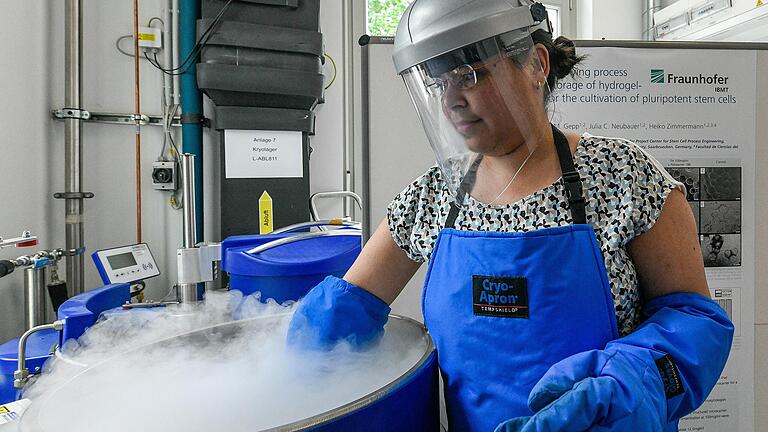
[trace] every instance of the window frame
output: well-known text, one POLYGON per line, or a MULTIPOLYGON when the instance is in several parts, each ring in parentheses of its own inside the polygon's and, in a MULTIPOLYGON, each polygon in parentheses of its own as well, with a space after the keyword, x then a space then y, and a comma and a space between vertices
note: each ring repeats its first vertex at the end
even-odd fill
POLYGON ((563 35, 571 39, 575 39, 577 34, 576 29, 576 0, 541 0, 542 4, 549 7, 557 8, 559 11, 560 31, 559 35, 563 35))

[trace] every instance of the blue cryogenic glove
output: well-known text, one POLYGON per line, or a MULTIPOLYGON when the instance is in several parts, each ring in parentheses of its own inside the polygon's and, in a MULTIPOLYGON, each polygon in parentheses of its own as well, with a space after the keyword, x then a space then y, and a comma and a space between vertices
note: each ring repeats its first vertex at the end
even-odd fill
POLYGON ((390 308, 386 303, 371 293, 339 278, 329 276, 308 293, 299 303, 290 323, 288 333, 288 345, 296 348, 312 350, 328 350, 341 341, 348 341, 354 349, 363 350, 377 343, 383 335, 383 328, 388 319, 390 308))
POLYGON ((533 432, 538 431, 677 431, 677 420, 693 411, 701 405, 718 380, 728 357, 735 328, 724 311, 714 302, 701 295, 689 293, 677 293, 651 299, 645 306, 645 314, 650 317, 631 334, 608 343, 604 349, 580 353, 567 358, 552 366, 531 391, 527 404, 535 415, 508 420, 496 428, 496 432, 509 431, 533 432))

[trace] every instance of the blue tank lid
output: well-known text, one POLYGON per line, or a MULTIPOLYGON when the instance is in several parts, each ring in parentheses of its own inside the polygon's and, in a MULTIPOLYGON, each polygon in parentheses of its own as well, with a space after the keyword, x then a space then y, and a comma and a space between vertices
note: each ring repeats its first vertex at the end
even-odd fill
MULTIPOLYGON (((59 341, 59 332, 52 330, 44 330, 33 334, 27 339, 26 350, 26 366, 31 374, 38 374, 42 369, 44 362, 53 355, 54 349, 59 341)), ((0 346, 0 373, 6 375, 12 375, 17 370, 18 362, 18 344, 19 338, 15 338, 1 345, 0 346)))
POLYGON ((264 243, 263 239, 255 239, 251 245, 245 245, 241 241, 236 242, 237 246, 228 248, 224 245, 222 265, 223 270, 231 274, 247 276, 296 276, 344 271, 349 268, 361 251, 361 236, 326 236, 307 239, 281 245, 257 254, 249 254, 247 251, 264 243))

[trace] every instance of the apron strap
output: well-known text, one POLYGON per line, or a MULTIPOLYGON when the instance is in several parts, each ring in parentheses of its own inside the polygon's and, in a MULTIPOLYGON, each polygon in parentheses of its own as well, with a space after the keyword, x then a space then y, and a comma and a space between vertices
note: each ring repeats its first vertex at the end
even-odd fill
POLYGON ((482 155, 478 155, 470 167, 466 175, 464 176, 457 192, 456 200, 451 202, 448 216, 445 223, 445 228, 455 228, 455 222, 457 218, 460 206, 463 204, 466 194, 474 185, 476 178, 476 174, 482 159, 482 155))
POLYGON ((569 207, 574 224, 587 224, 586 218, 585 203, 581 179, 576 169, 569 143, 563 133, 553 125, 551 125, 556 148, 561 169, 563 182, 565 189, 565 193, 569 203, 569 207))
MULTIPOLYGON (((583 190, 580 176, 576 170, 575 165, 568 141, 564 134, 553 125, 551 125, 556 149, 560 164, 565 191, 574 224, 587 224, 584 197, 583 190)), ((444 228, 454 228, 460 207, 463 203, 467 192, 474 184, 478 168, 483 156, 479 154, 462 180, 455 200, 451 202, 449 211, 444 228)))
MULTIPOLYGON (((459 200, 458 196, 456 201, 451 202, 449 211, 448 216, 445 223, 445 228, 455 228, 455 222, 457 218, 459 209, 458 205, 455 203, 459 200)), ((459 191, 461 201, 463 201, 464 197, 464 191, 459 191)))

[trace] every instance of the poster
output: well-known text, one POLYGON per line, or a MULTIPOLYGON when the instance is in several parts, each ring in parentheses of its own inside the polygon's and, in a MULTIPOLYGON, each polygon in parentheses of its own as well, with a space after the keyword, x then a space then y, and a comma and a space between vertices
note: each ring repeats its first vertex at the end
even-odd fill
POLYGON ((753 50, 653 49, 595 47, 579 49, 589 56, 574 78, 563 80, 554 91, 550 107, 553 112, 553 123, 564 131, 586 131, 594 135, 625 138, 634 141, 661 162, 673 176, 686 185, 687 199, 696 220, 706 274, 712 298, 726 310, 735 323, 735 336, 730 357, 717 385, 701 408, 680 421, 680 431, 720 432, 725 431, 754 432, 754 364, 755 222, 756 76, 757 54, 753 50))

